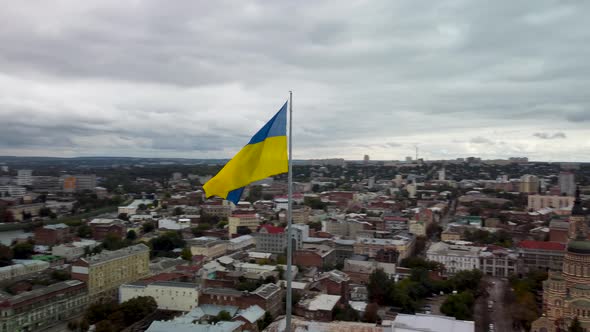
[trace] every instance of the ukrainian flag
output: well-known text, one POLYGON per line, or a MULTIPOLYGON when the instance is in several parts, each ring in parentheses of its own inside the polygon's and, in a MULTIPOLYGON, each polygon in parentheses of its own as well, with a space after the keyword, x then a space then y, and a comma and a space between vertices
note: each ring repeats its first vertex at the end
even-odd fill
POLYGON ((288 172, 287 137, 286 129, 287 119, 287 108, 288 102, 286 102, 280 110, 274 115, 272 119, 253 136, 248 144, 244 147, 220 170, 218 174, 207 182, 203 187, 206 197, 217 196, 224 198, 237 204, 241 196, 245 186, 253 182, 261 180, 270 176, 288 172))

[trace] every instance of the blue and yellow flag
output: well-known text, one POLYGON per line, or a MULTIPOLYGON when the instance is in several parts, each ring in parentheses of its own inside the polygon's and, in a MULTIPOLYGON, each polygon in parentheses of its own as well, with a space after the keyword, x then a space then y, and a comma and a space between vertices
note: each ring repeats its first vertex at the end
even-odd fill
POLYGON ((270 176, 288 172, 287 137, 286 129, 287 119, 287 104, 286 102, 277 114, 263 127, 253 136, 248 144, 244 147, 221 169, 218 174, 206 183, 203 187, 207 198, 214 195, 224 198, 237 204, 240 198, 245 186, 253 182, 261 180, 270 176))

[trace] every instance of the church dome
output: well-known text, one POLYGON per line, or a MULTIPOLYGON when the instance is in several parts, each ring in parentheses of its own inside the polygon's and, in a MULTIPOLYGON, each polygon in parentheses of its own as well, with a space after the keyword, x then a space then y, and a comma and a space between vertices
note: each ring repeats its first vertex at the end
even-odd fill
POLYGON ((584 240, 573 240, 568 243, 567 248, 568 252, 580 254, 586 254, 590 255, 590 241, 584 240))

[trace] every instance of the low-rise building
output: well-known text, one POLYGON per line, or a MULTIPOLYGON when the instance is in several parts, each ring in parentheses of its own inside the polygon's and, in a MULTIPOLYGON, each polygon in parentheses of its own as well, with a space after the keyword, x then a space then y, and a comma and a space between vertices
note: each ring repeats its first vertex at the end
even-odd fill
POLYGON ((481 266, 482 271, 484 274, 496 277, 508 277, 512 275, 516 275, 519 271, 518 267, 518 255, 515 251, 508 249, 497 247, 493 247, 489 246, 480 252, 481 266))
POLYGON ((189 311, 198 306, 199 292, 199 288, 197 284, 184 282, 162 281, 158 281, 149 284, 145 284, 141 282, 137 282, 128 284, 124 284, 119 287, 119 304, 136 297, 147 296, 154 298, 160 310, 183 311, 189 311))
POLYGON ((162 219, 158 220, 158 229, 164 230, 177 231, 192 227, 189 219, 181 219, 177 220, 169 219, 162 219))
POLYGON ((213 237, 199 237, 187 241, 187 243, 190 247, 191 252, 193 256, 199 255, 203 256, 207 258, 214 258, 219 257, 225 255, 228 249, 228 241, 223 240, 213 237))
POLYGON ((118 209, 118 213, 121 214, 125 214, 129 216, 137 213, 138 208, 142 205, 148 206, 154 203, 154 201, 149 199, 137 199, 130 203, 129 205, 120 207, 118 209))
POLYGON ((256 232, 260 224, 258 216, 254 212, 249 214, 234 214, 228 218, 228 229, 230 238, 240 235, 252 233, 256 232))
POLYGON ((474 321, 468 321, 458 320, 453 317, 425 314, 418 314, 414 315, 406 314, 398 314, 392 323, 391 329, 387 331, 420 332, 426 331, 433 332, 475 332, 475 325, 474 321))
POLYGON ((294 311, 296 315, 304 317, 307 319, 323 322, 328 322, 332 321, 332 317, 333 311, 336 306, 341 300, 341 296, 337 295, 319 294, 314 297, 302 300, 295 306, 294 311))
POLYGON ((65 244, 58 245, 52 247, 52 255, 62 257, 67 261, 72 261, 78 258, 83 256, 86 252, 91 250, 98 245, 98 242, 94 240, 87 240, 83 239, 83 240, 65 244))
POLYGON ((526 273, 535 270, 550 270, 561 271, 565 254, 566 245, 562 243, 525 240, 518 243, 517 247, 520 263, 522 266, 522 272, 526 273))
POLYGON ((243 235, 238 237, 230 239, 228 242, 228 246, 227 248, 229 252, 239 251, 247 249, 255 246, 255 240, 253 236, 249 235, 243 235))
POLYGON ((347 274, 350 278, 351 282, 361 284, 367 284, 369 280, 370 275, 377 269, 381 269, 391 278, 398 278, 397 273, 396 264, 378 262, 376 261, 365 261, 349 259, 346 259, 344 263, 343 272, 347 274))
POLYGON ((245 309, 253 305, 257 305, 275 317, 283 311, 283 304, 282 300, 283 296, 283 291, 280 286, 270 283, 268 284, 264 284, 254 291, 252 292, 244 292, 228 288, 206 288, 202 290, 199 299, 200 304, 230 305, 243 309, 245 309))
POLYGON ((483 248, 479 247, 463 245, 453 245, 442 242, 438 242, 432 244, 428 250, 426 255, 429 260, 438 262, 444 265, 447 273, 452 274, 464 270, 481 269, 480 258, 480 253, 483 248))
MULTIPOLYGON (((287 246, 287 231, 282 227, 278 227, 266 224, 261 226, 258 232, 253 234, 256 241, 256 250, 259 251, 281 254, 286 252, 287 246)), ((302 233, 300 229, 293 227, 292 231, 293 243, 294 244, 293 249, 296 250, 300 249, 302 245, 303 239, 302 233)))
POLYGON ((557 208, 555 209, 567 208, 571 209, 574 203, 575 197, 573 196, 546 195, 528 195, 528 202, 527 209, 535 211, 540 210, 544 208, 557 208))
POLYGON ((14 259, 12 265, 0 267, 0 280, 8 280, 39 272, 44 270, 50 267, 50 263, 38 260, 18 260, 14 259))
POLYGON ((42 245, 54 245, 65 242, 69 241, 69 227, 62 223, 57 224, 47 225, 39 227, 34 230, 34 236, 35 244, 42 245))
POLYGON ((337 270, 333 270, 328 272, 323 273, 316 277, 314 277, 313 285, 309 288, 320 291, 323 293, 331 295, 340 295, 343 302, 348 301, 349 297, 349 287, 351 279, 347 274, 341 271, 337 270))
POLYGON ((415 244, 415 237, 409 234, 405 235, 396 235, 389 239, 376 238, 358 237, 354 245, 354 253, 360 255, 366 255, 370 258, 375 258, 380 250, 396 250, 399 254, 399 261, 412 255, 415 244))
POLYGON ((92 233, 93 239, 100 241, 106 239, 107 235, 112 234, 122 239, 126 234, 126 228, 121 220, 117 219, 99 218, 95 218, 89 223, 92 233))
POLYGON ((88 303, 88 298, 86 288, 83 282, 76 280, 69 280, 12 296, 0 295, 0 331, 12 332, 13 331, 39 331, 44 330, 55 324, 62 322, 75 317, 84 312, 88 303))
POLYGON ((336 262, 336 258, 335 251, 331 246, 322 245, 304 244, 302 248, 296 251, 293 256, 293 264, 300 266, 309 267, 316 267, 321 268, 327 266, 333 266, 336 262))

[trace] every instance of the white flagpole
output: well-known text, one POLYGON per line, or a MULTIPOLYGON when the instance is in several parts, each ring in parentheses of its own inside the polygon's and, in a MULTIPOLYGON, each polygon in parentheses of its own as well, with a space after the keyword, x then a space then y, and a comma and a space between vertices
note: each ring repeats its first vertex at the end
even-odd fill
POLYGON ((288 149, 288 195, 287 228, 287 283, 286 306, 286 317, 285 321, 286 325, 285 332, 291 332, 292 300, 292 246, 292 192, 293 188, 292 167, 292 91, 289 91, 289 126, 288 149))

